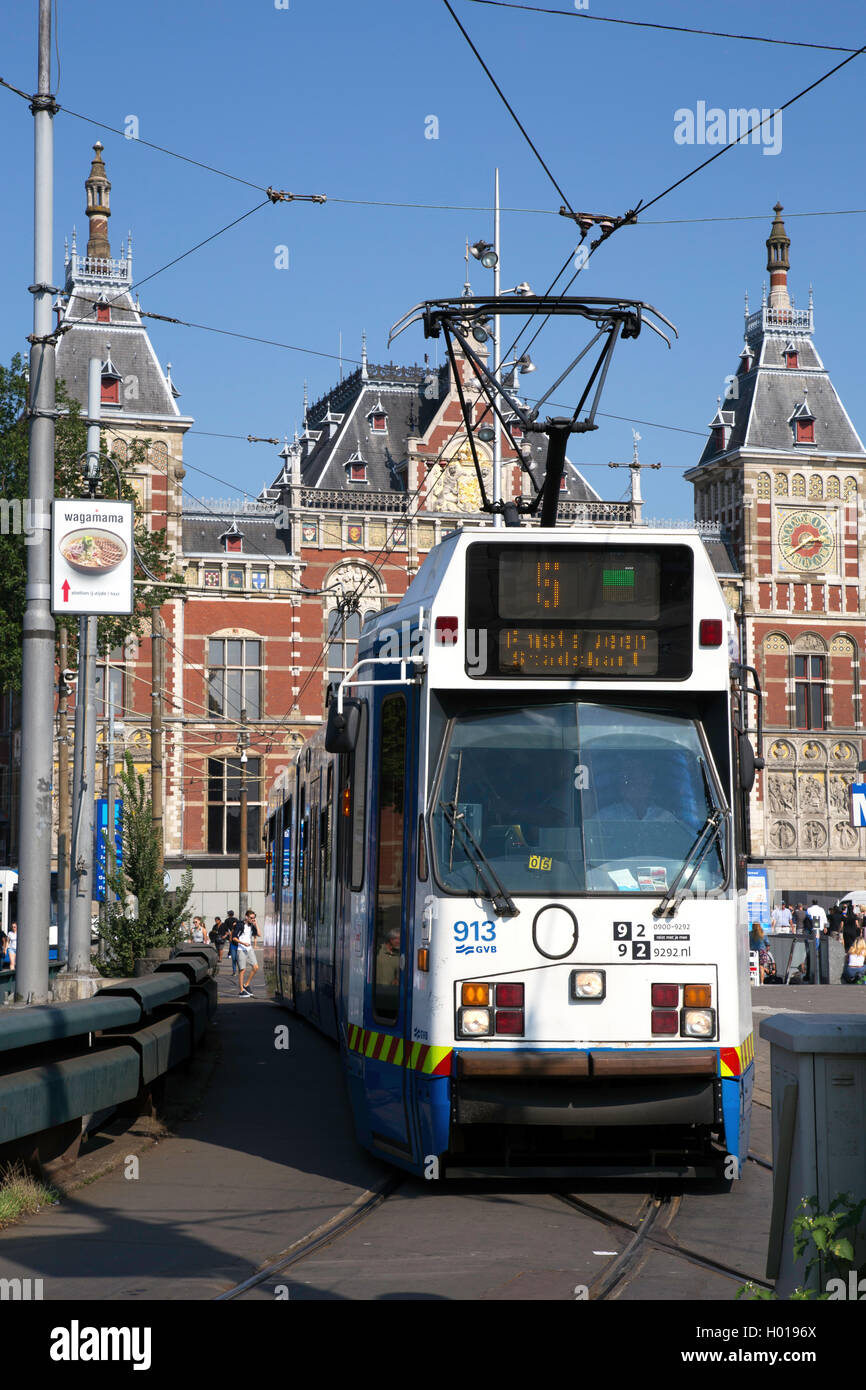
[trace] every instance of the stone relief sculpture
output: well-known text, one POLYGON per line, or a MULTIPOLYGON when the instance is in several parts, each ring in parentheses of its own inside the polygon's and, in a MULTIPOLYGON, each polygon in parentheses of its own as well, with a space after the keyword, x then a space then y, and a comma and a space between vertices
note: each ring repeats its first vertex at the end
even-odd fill
POLYGON ((794 787, 792 775, 775 775, 768 777, 768 791, 771 811, 775 814, 782 814, 794 811, 794 787))

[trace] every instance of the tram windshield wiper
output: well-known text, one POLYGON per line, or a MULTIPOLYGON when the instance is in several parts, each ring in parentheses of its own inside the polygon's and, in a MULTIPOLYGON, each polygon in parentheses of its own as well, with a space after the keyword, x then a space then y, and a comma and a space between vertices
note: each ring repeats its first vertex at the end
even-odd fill
POLYGON ((714 843, 719 838, 728 813, 722 807, 716 807, 708 816, 702 827, 698 832, 665 896, 653 911, 654 918, 664 916, 672 909, 676 911, 683 896, 689 889, 714 843), (683 880, 694 859, 694 865, 685 884, 683 880))
POLYGON ((457 802, 446 803, 440 800, 439 805, 444 814, 453 834, 459 833, 467 857, 473 865, 494 908, 502 916, 519 916, 519 910, 497 875, 492 865, 486 856, 466 823, 465 815, 457 809, 457 802))

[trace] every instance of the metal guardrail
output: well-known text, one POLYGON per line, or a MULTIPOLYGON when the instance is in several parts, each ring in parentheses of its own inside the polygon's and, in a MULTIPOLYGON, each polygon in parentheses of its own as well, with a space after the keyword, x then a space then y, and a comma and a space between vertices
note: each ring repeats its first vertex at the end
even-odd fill
POLYGON ((64 1133, 62 1147, 69 1147, 68 1127, 88 1116, 141 1098, 159 1077, 190 1056, 216 1011, 217 991, 214 976, 218 954, 210 947, 184 948, 149 976, 107 984, 89 999, 0 1011, 0 1147, 34 1139, 28 1149, 44 1158, 55 1136, 64 1133))

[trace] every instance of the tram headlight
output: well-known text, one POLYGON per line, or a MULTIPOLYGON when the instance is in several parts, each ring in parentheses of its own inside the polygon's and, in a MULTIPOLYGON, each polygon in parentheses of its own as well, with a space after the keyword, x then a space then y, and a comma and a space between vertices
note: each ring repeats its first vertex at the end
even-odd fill
POLYGON ((459 1036, 469 1037, 478 1036, 488 1036, 492 1034, 492 1023, 491 1010, 487 1008, 464 1008, 458 1009, 457 1022, 457 1031, 459 1036))
POLYGON ((686 1037, 711 1038, 715 1036, 716 1029, 715 1010, 702 1008, 700 1009, 688 1008, 682 1010, 681 1019, 681 1035, 686 1037))
POLYGON ((606 975, 604 970, 576 970, 571 973, 571 991, 573 999, 602 1000, 606 993, 606 975))

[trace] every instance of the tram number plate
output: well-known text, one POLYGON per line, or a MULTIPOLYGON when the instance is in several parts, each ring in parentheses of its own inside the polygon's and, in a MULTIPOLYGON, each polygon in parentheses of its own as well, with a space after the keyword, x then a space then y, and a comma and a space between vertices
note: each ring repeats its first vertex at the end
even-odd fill
POLYGON ((613 926, 613 939, 617 944, 619 957, 625 957, 628 953, 628 943, 631 943, 631 959, 636 960, 649 960, 651 956, 651 942, 647 935, 647 929, 645 924, 633 924, 629 921, 614 921, 613 926))

